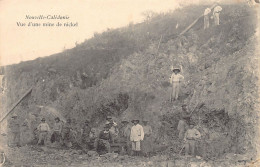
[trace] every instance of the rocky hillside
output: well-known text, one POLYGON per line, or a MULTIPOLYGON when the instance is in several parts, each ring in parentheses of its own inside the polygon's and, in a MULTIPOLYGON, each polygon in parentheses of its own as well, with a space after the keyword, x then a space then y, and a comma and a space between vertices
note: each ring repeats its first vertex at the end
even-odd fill
POLYGON ((174 146, 173 151, 178 150, 179 143, 175 142, 176 136, 176 128, 179 117, 180 106, 184 103, 188 104, 191 111, 200 104, 204 104, 194 112, 193 118, 208 143, 208 154, 202 156, 219 156, 226 152, 246 153, 254 148, 254 134, 257 123, 255 115, 257 111, 255 107, 257 96, 257 82, 256 63, 254 55, 256 20, 256 13, 250 8, 244 4, 222 5, 221 26, 211 26, 208 30, 203 30, 203 17, 198 21, 195 26, 182 36, 176 37, 180 32, 202 14, 206 6, 192 6, 166 14, 157 14, 153 18, 142 23, 104 32, 95 36, 74 48, 52 56, 5 67, 6 76, 7 96, 5 105, 10 107, 28 88, 33 87, 32 93, 16 110, 17 114, 24 118, 30 113, 34 113, 40 117, 40 106, 45 106, 56 110, 65 118, 72 118, 76 122, 82 123, 86 118, 90 118, 93 126, 97 127, 104 122, 105 115, 112 115, 119 120, 126 118, 130 119, 135 116, 148 119, 155 130, 154 141, 174 146), (173 103, 169 102, 170 91, 169 80, 171 73, 170 69, 171 65, 182 65, 185 81, 178 101, 173 103), (175 29, 178 22, 179 27, 175 29), (159 131, 163 127, 164 131, 159 131))

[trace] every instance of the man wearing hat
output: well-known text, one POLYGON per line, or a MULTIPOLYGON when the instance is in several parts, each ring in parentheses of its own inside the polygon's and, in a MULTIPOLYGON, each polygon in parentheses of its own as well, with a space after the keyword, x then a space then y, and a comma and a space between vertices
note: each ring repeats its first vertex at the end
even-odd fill
POLYGON ((9 145, 10 147, 13 146, 20 146, 20 127, 18 119, 17 120, 18 116, 15 114, 13 114, 11 118, 8 122, 8 126, 10 130, 10 134, 9 132, 10 137, 10 141, 9 145))
POLYGON ((110 153, 111 151, 111 147, 110 143, 114 143, 113 138, 109 130, 110 127, 109 124, 107 124, 104 126, 104 130, 101 131, 97 140, 95 140, 94 146, 97 152, 106 152, 110 153), (104 150, 100 150, 100 148, 102 149, 102 146, 106 147, 105 148, 105 150, 104 150))
POLYGON ((177 129, 179 132, 179 139, 182 140, 183 140, 185 132, 188 127, 187 121, 188 123, 190 120, 190 114, 186 104, 183 104, 182 106, 181 119, 180 119, 178 124, 177 129))
POLYGON ((51 139, 52 144, 54 142, 60 142, 61 138, 62 124, 62 122, 61 122, 59 117, 57 117, 56 116, 54 125, 53 129, 53 133, 51 139))
POLYGON ((139 123, 139 119, 135 118, 137 119, 133 119, 132 122, 134 124, 131 129, 130 140, 132 143, 132 147, 133 155, 136 156, 140 156, 141 148, 141 141, 143 141, 144 137, 144 132, 143 128, 139 123))
POLYGON ((38 126, 37 129, 39 132, 39 136, 38 145, 43 144, 43 146, 46 142, 47 137, 48 133, 50 130, 49 125, 45 122, 45 118, 42 118, 41 122, 38 126))
POLYGON ((209 14, 211 13, 211 9, 210 8, 206 8, 204 11, 204 29, 210 28, 209 27, 209 14))
POLYGON ((71 146, 72 148, 72 141, 71 143, 72 137, 72 130, 73 132, 72 125, 70 117, 69 120, 68 118, 62 129, 62 141, 64 146, 65 144, 65 146, 70 148, 71 146))
POLYGON ((148 123, 148 120, 145 119, 141 122, 143 122, 144 138, 143 142, 142 143, 142 151, 144 155, 144 156, 148 156, 148 155, 152 150, 152 145, 151 147, 152 142, 151 139, 152 131, 152 127, 146 123, 148 123))
POLYGON ((196 129, 194 127, 194 122, 190 122, 189 125, 189 127, 184 136, 185 148, 185 153, 186 157, 191 151, 191 155, 195 157, 195 149, 197 144, 197 140, 201 138, 201 136, 200 132, 196 129))
POLYGON ((131 144, 130 140, 131 128, 128 121, 124 119, 124 120, 121 121, 122 125, 119 131, 119 135, 122 141, 125 142, 125 147, 124 145, 123 149, 126 150, 128 155, 132 154, 131 153, 131 144))
POLYGON ((89 148, 88 145, 89 147, 90 137, 91 127, 89 125, 90 121, 88 120, 86 120, 82 129, 81 130, 81 141, 84 148, 84 149, 88 149, 89 148))
POLYGON ((117 124, 112 118, 111 116, 107 116, 106 121, 106 125, 109 125, 110 127, 109 132, 110 130, 111 135, 113 135, 113 139, 116 140, 118 140, 118 134, 119 132, 117 124))
POLYGON ((181 68, 172 68, 172 72, 173 72, 170 78, 170 82, 172 85, 172 90, 170 98, 170 101, 172 101, 172 99, 177 100, 179 95, 180 83, 183 82, 184 78, 181 74, 179 74, 181 70, 179 69, 181 68))
POLYGON ((222 12, 222 7, 218 5, 215 7, 214 6, 213 14, 215 25, 219 25, 220 23, 219 24, 220 20, 219 17, 221 10, 222 12))

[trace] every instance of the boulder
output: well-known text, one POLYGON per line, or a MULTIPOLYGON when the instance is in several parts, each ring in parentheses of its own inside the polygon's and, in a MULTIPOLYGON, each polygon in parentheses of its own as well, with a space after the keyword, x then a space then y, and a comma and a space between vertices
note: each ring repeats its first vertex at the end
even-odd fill
POLYGON ((89 157, 95 157, 100 155, 95 151, 88 151, 87 154, 89 157))

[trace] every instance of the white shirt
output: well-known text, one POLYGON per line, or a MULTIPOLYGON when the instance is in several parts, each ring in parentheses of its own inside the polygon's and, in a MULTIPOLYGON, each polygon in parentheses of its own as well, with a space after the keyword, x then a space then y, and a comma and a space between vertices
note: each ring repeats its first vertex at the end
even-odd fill
POLYGON ((177 76, 174 72, 171 76, 170 81, 170 83, 177 82, 179 82, 183 80, 185 78, 183 76, 178 73, 177 76))
POLYGON ((221 11, 222 11, 222 7, 218 6, 217 5, 214 9, 213 13, 217 13, 221 11))
POLYGON ((50 131, 49 125, 46 123, 40 123, 38 127, 36 128, 40 131, 50 131))
POLYGON ((135 125, 131 128, 130 141, 142 141, 144 138, 144 134, 143 127, 141 125, 137 124, 138 125, 135 125))
POLYGON ((210 8, 206 8, 204 12, 204 16, 208 15, 211 11, 211 9, 210 8))
POLYGON ((183 138, 188 139, 199 139, 201 136, 200 132, 196 129, 194 128, 192 129, 188 129, 185 134, 185 137, 183 138))

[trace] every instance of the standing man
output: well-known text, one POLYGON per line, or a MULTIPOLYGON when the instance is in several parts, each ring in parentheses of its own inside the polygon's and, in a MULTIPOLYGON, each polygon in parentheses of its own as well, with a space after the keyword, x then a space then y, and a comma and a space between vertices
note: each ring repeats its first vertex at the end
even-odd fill
POLYGON ((213 14, 215 25, 220 25, 219 21, 220 23, 219 15, 222 10, 222 7, 218 5, 218 6, 215 7, 213 11, 213 14))
POLYGON ((173 72, 170 78, 170 82, 172 85, 172 90, 170 98, 170 101, 172 101, 172 99, 177 100, 179 95, 180 85, 181 82, 183 82, 184 78, 183 76, 179 74, 181 70, 179 69, 181 68, 173 68, 172 71, 173 72))
POLYGON ((20 140, 20 144, 23 146, 24 145, 26 145, 32 141, 33 137, 32 132, 31 134, 31 130, 29 122, 26 118, 25 120, 21 126, 20 140))
POLYGON ((56 116, 54 125, 53 129, 53 133, 51 139, 51 141, 52 143, 56 142, 60 143, 61 137, 62 126, 62 122, 61 122, 59 117, 57 117, 56 116))
POLYGON ((119 132, 117 124, 112 118, 111 116, 107 116, 106 121, 106 125, 107 123, 110 127, 109 132, 110 130, 111 135, 112 135, 114 140, 117 141, 118 139, 118 134, 119 132))
POLYGON ((132 122, 134 124, 132 128, 131 129, 130 140, 132 143, 132 147, 133 155, 136 156, 140 156, 141 148, 141 141, 143 141, 144 137, 144 133, 143 128, 139 123, 139 119, 133 119, 132 122))
POLYGON ((19 148, 20 144, 20 127, 19 122, 17 118, 18 116, 15 114, 13 114, 11 118, 8 122, 8 126, 10 130, 9 136, 10 134, 10 140, 9 147, 15 146, 14 147, 18 146, 19 148))
POLYGON ((67 119, 67 121, 64 126, 62 130, 62 140, 64 145, 69 148, 72 147, 72 141, 71 143, 72 135, 72 128, 71 119, 67 119))
POLYGON ((206 8, 204 12, 204 30, 208 28, 209 28, 209 15, 211 11, 211 9, 210 8, 206 8))
POLYGON ((190 123, 189 129, 186 132, 184 137, 185 147, 185 154, 187 157, 190 151, 191 153, 191 155, 195 157, 195 149, 197 144, 197 140, 201 138, 201 136, 200 132, 196 129, 194 128, 194 124, 195 123, 191 122, 190 123))
POLYGON ((83 147, 83 149, 89 149, 90 137, 91 127, 89 125, 90 121, 88 120, 86 120, 84 126, 81 130, 81 140, 83 147))
POLYGON ((188 109, 186 104, 183 104, 182 107, 181 118, 178 124, 177 129, 179 132, 179 139, 182 140, 184 139, 184 135, 188 127, 188 123, 190 120, 190 113, 188 109))
POLYGON ((113 138, 109 130, 110 127, 107 123, 104 127, 104 130, 101 131, 97 140, 95 140, 94 146, 97 152, 102 152, 102 153, 106 152, 110 153, 111 151, 111 147, 110 143, 114 143, 113 138), (102 146, 106 147, 105 148, 105 150, 104 150, 100 150, 100 148, 102 149, 102 146))
POLYGON ((152 138, 151 139, 152 131, 152 127, 146 123, 148 123, 148 120, 144 120, 141 122, 143 122, 144 138, 143 142, 142 143, 142 149, 144 156, 147 156, 145 157, 149 156, 149 154, 152 150, 152 140, 151 142, 152 138))
POLYGON ((45 122, 45 118, 42 118, 41 122, 38 126, 37 129, 39 132, 39 136, 38 145, 42 145, 46 144, 48 132, 50 131, 49 125, 45 122))
POLYGON ((127 150, 126 151, 129 156, 131 153, 131 144, 130 140, 131 128, 128 121, 126 120, 124 120, 120 123, 122 123, 122 126, 119 131, 119 135, 121 138, 124 143, 125 141, 125 144, 123 148, 125 149, 123 150, 127 150))

